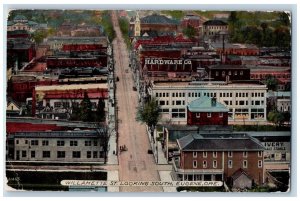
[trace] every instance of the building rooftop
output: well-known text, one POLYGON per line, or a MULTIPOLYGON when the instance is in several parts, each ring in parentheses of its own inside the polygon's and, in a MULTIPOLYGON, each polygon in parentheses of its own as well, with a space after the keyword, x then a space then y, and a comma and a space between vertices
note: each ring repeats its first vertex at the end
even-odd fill
POLYGON ((106 128, 98 128, 100 129, 92 130, 79 130, 59 131, 55 131, 35 132, 20 132, 10 133, 9 137, 22 138, 33 138, 31 137, 38 138, 78 138, 95 137, 93 138, 99 137, 103 135, 107 132, 106 128))
POLYGON ((195 81, 189 82, 191 81, 183 82, 176 82, 160 81, 152 82, 154 87, 156 86, 159 87, 166 87, 170 88, 179 87, 186 87, 190 88, 194 87, 201 88, 211 88, 223 86, 229 88, 251 88, 255 87, 266 88, 266 85, 263 84, 256 81, 257 82, 254 82, 250 80, 251 81, 232 81, 227 83, 223 81, 195 81))
POLYGON ((207 67, 210 69, 248 69, 248 67, 243 65, 212 65, 207 67))
MULTIPOLYGON (((224 48, 225 46, 225 50, 226 48, 239 49, 257 49, 258 51, 258 47, 256 45, 252 44, 248 44, 234 43, 225 43, 224 48)), ((217 42, 215 43, 211 43, 211 46, 215 48, 223 48, 223 43, 221 42, 217 42)))
POLYGON ((96 84, 82 84, 64 85, 60 85, 42 86, 37 86, 35 87, 35 91, 52 91, 69 90, 77 90, 82 89, 80 90, 95 89, 108 89, 108 84, 106 83, 98 83, 96 84))
POLYGON ((187 107, 188 107, 189 111, 194 112, 228 112, 229 110, 227 107, 222 104, 218 102, 214 99, 210 97, 204 96, 201 97, 195 100, 190 103, 189 103, 187 107))
POLYGON ((166 24, 164 25, 170 24, 177 25, 178 23, 177 21, 169 18, 165 16, 156 14, 154 14, 141 18, 141 24, 166 24))
POLYGON ((209 20, 205 22, 202 24, 208 26, 208 25, 211 26, 217 26, 224 25, 222 26, 229 25, 227 23, 221 20, 209 20))
POLYGON ((253 138, 249 137, 247 134, 211 134, 207 135, 199 134, 190 134, 186 136, 176 141, 178 142, 179 148, 185 151, 241 151, 260 151, 264 150, 264 147, 258 141, 253 138))

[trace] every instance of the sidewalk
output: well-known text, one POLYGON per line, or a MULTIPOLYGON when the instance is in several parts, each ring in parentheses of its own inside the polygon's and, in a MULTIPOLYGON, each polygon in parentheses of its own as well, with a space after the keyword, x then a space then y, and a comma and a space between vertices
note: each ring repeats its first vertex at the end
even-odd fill
POLYGON ((109 76, 108 86, 109 84, 109 99, 110 101, 108 103, 108 132, 110 136, 108 144, 108 157, 107 164, 113 165, 117 165, 118 163, 117 148, 117 140, 115 128, 115 119, 114 96, 114 86, 113 77, 111 73, 109 76))
MULTIPOLYGON (((153 154, 156 164, 159 164, 164 165, 168 164, 167 160, 164 154, 161 143, 160 141, 156 141, 156 138, 152 139, 151 137, 150 130, 149 132, 148 127, 146 127, 146 131, 148 135, 149 140, 151 148, 152 148, 153 154), (158 155, 157 153, 158 151, 158 155)), ((156 133, 156 130, 153 132, 156 133)), ((155 137, 155 134, 154 135, 155 137)))
MULTIPOLYGON (((163 181, 173 181, 171 175, 171 171, 159 171, 160 180, 163 181)), ((166 192, 177 192, 176 187, 163 187, 163 191, 166 192)))

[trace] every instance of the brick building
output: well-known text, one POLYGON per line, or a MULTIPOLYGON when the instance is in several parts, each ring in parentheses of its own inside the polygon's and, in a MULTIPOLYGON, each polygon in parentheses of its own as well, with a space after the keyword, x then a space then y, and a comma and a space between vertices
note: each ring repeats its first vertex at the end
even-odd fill
POLYGON ((227 33, 228 31, 228 24, 225 22, 221 20, 209 20, 203 23, 203 33, 205 37, 209 37, 209 38, 217 35, 221 33, 219 32, 223 32, 227 33))
POLYGON ((232 176, 238 171, 242 169, 255 184, 261 185, 265 182, 264 173, 264 163, 263 152, 265 148, 256 140, 246 134, 190 134, 176 141, 179 148, 179 156, 173 159, 173 166, 178 180, 187 180, 191 181, 195 180, 214 181, 224 181, 228 184, 232 184, 232 176))
POLYGON ((129 33, 131 37, 134 37, 141 36, 141 33, 145 31, 154 30, 160 32, 172 32, 176 33, 178 28, 179 23, 175 20, 162 15, 154 14, 140 18, 138 14, 137 15, 134 20, 132 19, 130 23, 130 28, 129 33))
POLYGON ((245 66, 237 65, 213 65, 208 67, 208 73, 211 79, 215 81, 222 81, 241 80, 250 80, 250 69, 245 66))
POLYGON ((187 125, 221 125, 225 126, 228 125, 228 113, 229 109, 222 104, 216 101, 216 100, 217 99, 204 96, 193 101, 187 105, 187 125))

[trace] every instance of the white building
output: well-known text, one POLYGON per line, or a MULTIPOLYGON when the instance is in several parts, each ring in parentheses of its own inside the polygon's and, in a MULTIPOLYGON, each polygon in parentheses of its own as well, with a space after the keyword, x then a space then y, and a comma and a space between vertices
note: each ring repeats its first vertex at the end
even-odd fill
POLYGON ((228 116, 229 123, 238 123, 238 122, 250 124, 254 122, 266 122, 266 93, 267 89, 266 85, 250 82, 229 83, 223 82, 151 82, 148 88, 148 94, 152 97, 158 98, 158 102, 161 107, 162 119, 166 121, 170 121, 173 123, 186 124, 186 108, 189 103, 202 96, 216 97, 217 101, 227 106, 229 110, 228 116))
POLYGON ((104 162, 104 156, 105 152, 104 147, 105 140, 104 136, 106 131, 103 127, 97 131, 93 130, 71 131, 60 131, 38 132, 22 132, 12 133, 8 135, 9 149, 8 158, 13 161, 29 161, 74 162, 104 162))

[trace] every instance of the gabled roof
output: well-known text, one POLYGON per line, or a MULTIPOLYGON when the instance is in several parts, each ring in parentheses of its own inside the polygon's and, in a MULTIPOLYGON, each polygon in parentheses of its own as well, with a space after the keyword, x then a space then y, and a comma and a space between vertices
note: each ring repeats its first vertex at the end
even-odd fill
POLYGON ((141 23, 146 24, 177 24, 179 23, 175 20, 169 18, 165 16, 156 14, 154 14, 141 18, 141 23))
POLYGON ((27 18, 23 15, 19 15, 15 16, 13 20, 16 21, 21 21, 19 20, 26 21, 27 21, 27 18))
POLYGON ((205 22, 202 24, 208 26, 206 25, 210 25, 221 26, 221 25, 225 26, 223 25, 229 25, 227 23, 221 20, 209 20, 205 22))
POLYGON ((203 96, 195 100, 190 103, 189 103, 187 107, 188 107, 189 111, 194 112, 228 112, 229 110, 227 107, 220 103, 216 101, 215 107, 213 104, 212 98, 205 96, 203 96))
POLYGON ((251 137, 246 134, 199 134, 193 133, 181 138, 177 142, 180 149, 184 151, 261 151, 265 149, 258 141, 251 137))
POLYGON ((251 180, 252 180, 252 179, 246 171, 241 168, 239 169, 233 173, 234 174, 230 177, 234 180, 235 180, 240 177, 240 176, 244 174, 246 176, 251 180))

